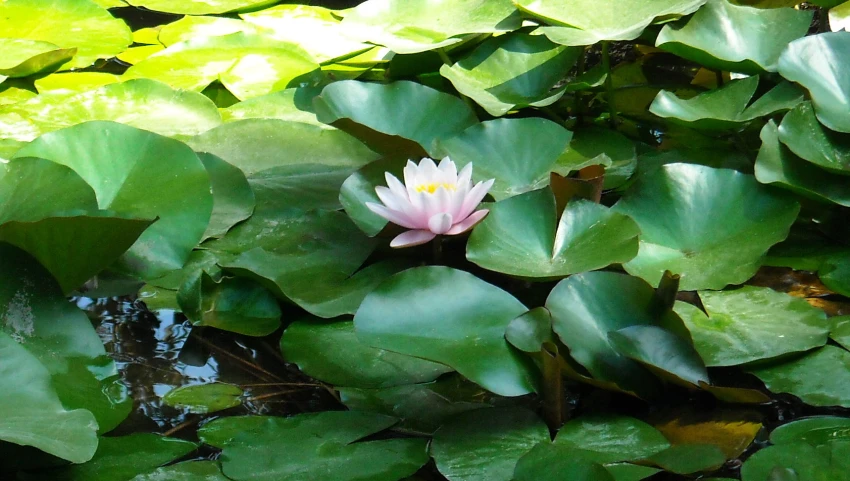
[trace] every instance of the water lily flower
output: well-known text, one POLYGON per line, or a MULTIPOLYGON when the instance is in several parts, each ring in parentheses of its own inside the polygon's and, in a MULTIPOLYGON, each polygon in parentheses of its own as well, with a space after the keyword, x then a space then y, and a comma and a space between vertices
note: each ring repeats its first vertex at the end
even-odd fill
POLYGON ((437 166, 431 158, 423 158, 418 165, 409 160, 404 170, 404 185, 390 173, 385 174, 388 187, 376 186, 376 192, 383 205, 369 202, 365 204, 371 211, 393 223, 409 229, 392 240, 389 246, 397 248, 413 246, 427 243, 438 235, 456 235, 466 232, 485 217, 489 211, 485 209, 475 210, 492 186, 495 179, 479 182, 473 186, 471 179, 472 163, 468 164, 458 173, 455 163, 446 156, 437 166))

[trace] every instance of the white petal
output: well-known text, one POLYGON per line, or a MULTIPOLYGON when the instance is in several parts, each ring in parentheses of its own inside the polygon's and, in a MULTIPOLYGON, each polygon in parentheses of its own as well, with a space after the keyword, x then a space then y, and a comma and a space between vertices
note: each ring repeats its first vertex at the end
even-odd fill
POLYGON ((410 209, 410 203, 405 192, 405 197, 400 198, 388 188, 383 186, 377 186, 375 189, 377 195, 383 204, 389 208, 403 213, 410 209))
POLYGON ((457 182, 457 169, 456 164, 448 157, 443 158, 437 168, 442 172, 444 177, 444 181, 447 183, 453 184, 457 182))
POLYGON ((390 247, 397 248, 408 247, 423 244, 433 239, 437 235, 427 230, 410 230, 396 236, 390 243, 390 247))
POLYGON ((427 227, 427 222, 423 226, 418 225, 402 213, 390 209, 383 205, 370 202, 366 202, 365 205, 374 213, 396 224, 409 229, 415 229, 427 227))
POLYGON ((458 217, 460 219, 464 219, 470 215, 474 209, 478 206, 493 184, 495 179, 491 179, 487 181, 480 182, 473 187, 465 197, 461 210, 458 217))
POLYGON ((408 190, 409 191, 414 188, 417 181, 419 169, 415 163, 409 160, 403 170, 404 182, 408 190))
POLYGON ((458 176, 457 183, 458 187, 464 187, 468 189, 472 187, 471 177, 472 173, 472 167, 473 165, 471 161, 463 167, 460 172, 458 176))
POLYGON ((453 221, 452 216, 447 213, 440 213, 433 216, 429 219, 428 224, 429 230, 435 234, 443 234, 447 232, 451 229, 453 221))
POLYGON ((387 172, 385 175, 385 179, 387 183, 388 188, 397 196, 401 198, 405 198, 409 199, 405 186, 396 177, 391 174, 387 172))
POLYGON ((452 205, 453 193, 441 186, 440 186, 431 194, 427 194, 423 197, 425 201, 425 211, 428 217, 441 213, 449 213, 452 205))
POLYGON ((479 222, 488 214, 489 210, 487 209, 483 209, 473 213, 461 222, 453 226, 445 235, 457 235, 466 232, 479 222))
POLYGON ((441 182, 441 177, 440 172, 433 160, 429 158, 424 158, 420 161, 419 168, 419 177, 417 180, 417 184, 424 184, 441 182))

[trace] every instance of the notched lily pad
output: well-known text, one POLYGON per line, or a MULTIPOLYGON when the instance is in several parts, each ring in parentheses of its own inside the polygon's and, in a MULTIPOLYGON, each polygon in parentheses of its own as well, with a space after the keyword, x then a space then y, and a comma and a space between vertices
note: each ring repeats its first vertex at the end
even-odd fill
POLYGON ((242 388, 234 385, 222 383, 212 383, 187 386, 183 386, 170 391, 163 396, 162 400, 165 404, 191 413, 204 414, 212 413, 241 405, 243 392, 242 388))
POLYGON ((786 146, 796 155, 816 165, 839 174, 850 175, 850 135, 833 131, 821 125, 816 116, 810 102, 804 102, 786 114, 778 127, 779 139, 786 146))

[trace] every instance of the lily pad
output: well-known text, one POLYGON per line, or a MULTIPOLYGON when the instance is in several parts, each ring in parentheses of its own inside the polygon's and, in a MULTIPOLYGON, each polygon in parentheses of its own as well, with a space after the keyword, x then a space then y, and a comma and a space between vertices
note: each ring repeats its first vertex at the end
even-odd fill
POLYGON ((641 279, 617 273, 598 271, 574 275, 558 283, 547 298, 546 307, 552 314, 554 330, 569 348, 571 356, 582 365, 597 379, 614 383, 624 390, 641 395, 652 395, 658 383, 650 374, 637 363, 620 354, 611 343, 608 333, 627 327, 640 325, 662 327, 689 341, 689 336, 682 322, 674 312, 668 311, 658 315, 651 308, 655 294, 654 289, 641 279))
POLYGON ((152 472, 147 474, 141 474, 128 481, 229 481, 222 473, 217 461, 190 461, 159 468, 152 472))
POLYGON ((515 0, 518 8, 555 26, 539 28, 552 41, 566 45, 592 45, 598 42, 608 40, 632 40, 640 36, 644 29, 655 21, 673 19, 696 12, 707 0, 636 0, 629 3, 629 8, 624 9, 618 0, 515 0))
POLYGON ((67 94, 88 91, 111 84, 116 83, 120 81, 120 76, 102 72, 64 72, 62 73, 55 73, 35 80, 34 85, 40 94, 49 93, 54 93, 67 94))
POLYGON ((552 329, 552 322, 551 315, 547 309, 543 307, 537 307, 532 309, 511 321, 506 330, 505 337, 514 347, 528 353, 537 353, 541 351, 544 343, 555 341, 552 329))
POLYGON ((124 0, 129 4, 136 7, 143 7, 146 9, 155 11, 175 14, 198 15, 219 14, 237 11, 261 9, 262 8, 276 3, 276 0, 182 0, 178 1, 170 0, 124 0))
POLYGON ((474 100, 493 116, 501 116, 515 109, 528 106, 547 106, 558 100, 565 91, 564 87, 553 91, 553 87, 564 78, 581 53, 580 49, 567 47, 549 41, 546 37, 515 33, 489 39, 476 48, 473 52, 453 65, 440 67, 440 74, 451 81, 458 91, 474 100))
POLYGON ((813 108, 810 102, 803 102, 786 114, 778 128, 779 138, 793 153, 807 161, 831 171, 846 175, 850 174, 850 135, 834 132, 822 126, 815 116, 813 108))
POLYGON ((210 37, 200 37, 175 44, 131 67, 124 75, 128 78, 147 78, 161 81, 176 88, 201 91, 215 81, 219 81, 240 100, 274 92, 304 82, 311 83, 318 79, 319 67, 309 54, 295 44, 279 41, 260 34, 238 32, 229 35, 210 37))
POLYGON ((572 481, 620 481, 602 465, 584 457, 577 451, 566 446, 551 443, 547 440, 536 445, 517 462, 514 474, 513 481, 555 481, 559 479, 568 479, 572 481))
POLYGON ((224 278, 216 282, 206 272, 196 271, 181 286, 177 294, 177 299, 183 313, 195 326, 207 326, 251 336, 262 336, 269 335, 280 327, 281 311, 276 298, 269 290, 251 279, 243 278, 224 278))
POLYGON ((320 92, 320 90, 309 88, 291 88, 239 102, 227 108, 221 109, 221 114, 225 123, 250 118, 268 118, 300 122, 324 127, 330 130, 335 130, 334 128, 318 121, 313 111, 312 98, 320 92))
POLYGON ((845 2, 834 7, 829 10, 828 14, 830 29, 834 32, 843 30, 847 31, 850 26, 850 2, 845 2))
POLYGON ((606 207, 586 200, 576 199, 569 202, 558 219, 555 198, 550 189, 541 189, 500 201, 491 207, 488 216, 475 228, 467 246, 467 259, 487 269, 523 277, 551 279, 605 267, 611 264, 627 262, 637 254, 639 229, 633 220, 606 207))
POLYGON ((358 339, 365 344, 442 363, 450 366, 472 381, 497 394, 511 396, 526 394, 533 390, 532 377, 527 361, 509 346, 504 337, 505 330, 510 321, 528 310, 508 293, 465 272, 443 267, 419 267, 399 273, 382 283, 364 299, 354 319, 358 339))
MULTIPOLYGON (((354 442, 388 428, 396 422, 395 418, 369 413, 331 411, 283 418, 275 417, 258 417, 248 425, 246 430, 232 429, 232 436, 220 444, 223 449, 221 459, 224 474, 230 479, 266 481, 323 481, 332 477, 341 481, 353 481, 367 479, 377 481, 395 481, 414 473, 428 460, 425 440, 412 438, 354 442)), ((238 422, 241 418, 225 418, 206 425, 204 429, 215 428, 216 424, 238 422)))
POLYGON ((354 324, 350 319, 334 322, 322 322, 316 319, 306 319, 292 323, 285 331, 281 339, 281 349, 285 358, 290 362, 297 364, 301 370, 310 376, 333 385, 360 388, 381 388, 407 384, 429 382, 452 369, 446 366, 425 360, 378 349, 362 344, 355 335, 354 324))
POLYGON ((836 61, 850 54, 850 36, 845 32, 833 32, 804 37, 789 44, 779 59, 778 70, 783 77, 799 84, 808 89, 818 119, 829 129, 841 132, 850 132, 850 117, 845 106, 850 104, 850 68, 836 61))
POLYGON ((636 257, 624 265, 625 271, 656 284, 666 270, 681 275, 681 290, 720 289, 729 284, 743 283, 755 273, 769 247, 785 238, 799 211, 799 204, 761 185, 752 177, 733 170, 712 168, 693 164, 670 164, 657 168, 651 176, 641 176, 613 209, 632 217, 641 229, 640 249, 636 257), (704 217, 706 212, 712 212, 711 218, 704 217))
POLYGON ((510 481, 514 479, 514 469, 518 460, 540 442, 549 441, 549 431, 545 424, 533 412, 519 408, 493 408, 472 411, 460 414, 449 420, 434 434, 431 445, 431 454, 435 461, 439 471, 450 481, 510 481))
POLYGON ((11 38, 0 39, 0 47, 4 52, 4 57, 0 62, 0 77, 26 77, 63 64, 72 58, 76 52, 75 48, 64 49, 48 42, 34 40, 11 38))
POLYGON ((330 124, 342 119, 346 119, 383 134, 398 136, 415 141, 427 151, 431 151, 434 140, 458 133, 478 122, 473 111, 459 98, 410 81, 398 81, 385 85, 346 80, 329 84, 313 102, 317 117, 322 122, 330 124), (370 109, 363 109, 362 105, 369 105, 370 109))
POLYGON ((375 186, 386 185, 386 174, 390 174, 398 178, 403 178, 404 160, 386 157, 368 164, 349 176, 343 183, 339 192, 339 201, 351 219, 359 228, 369 236, 373 237, 382 231, 388 223, 387 219, 376 214, 366 207, 366 202, 381 202, 376 193, 375 186))
POLYGON ((651 456, 647 460, 667 471, 680 474, 690 474, 703 471, 713 471, 723 466, 727 459, 723 452, 718 446, 711 444, 678 444, 651 456))
POLYGON ((201 240, 223 236, 232 226, 250 217, 254 210, 255 200, 251 187, 241 170, 210 153, 199 153, 199 157, 210 177, 213 196, 213 208, 210 221, 201 240))
POLYGON ((766 184, 775 184, 805 196, 824 202, 833 202, 843 206, 850 207, 850 184, 847 180, 846 176, 838 175, 822 169, 798 157, 787 147, 780 142, 779 129, 771 119, 762 129, 760 135, 762 142, 755 165, 755 175, 759 182, 766 184))
POLYGON ((793 394, 808 404, 816 406, 837 406, 850 407, 850 352, 834 346, 828 345, 794 359, 765 366, 752 367, 747 370, 761 379, 772 392, 793 394))
POLYGON ((263 33, 263 29, 258 28, 254 25, 237 19, 222 17, 187 15, 176 21, 162 26, 157 36, 157 42, 166 47, 185 41, 203 37, 216 37, 241 32, 251 34, 263 33))
POLYGON ((725 0, 709 0, 683 25, 666 24, 657 37, 656 46, 712 69, 755 74, 765 71, 775 72, 780 55, 790 42, 806 35, 814 12, 787 8, 780 8, 767 10, 746 6, 735 5, 725 0))
MULTIPOLYGON (((694 388, 703 383, 709 384, 708 374, 704 363, 690 342, 668 331, 656 326, 648 326, 638 325, 628 327, 608 333, 609 341, 619 353, 642 364, 663 378, 684 386, 694 388)), ((701 469, 694 469, 693 473, 701 469)))
POLYGON ((670 444, 662 434, 650 425, 631 417, 607 415, 592 415, 579 417, 566 423, 558 433, 554 441, 555 445, 568 447, 581 451, 581 456, 599 463, 613 463, 621 461, 641 460, 669 448, 670 444))
POLYGON ((507 0, 372 0, 348 11, 341 25, 346 36, 359 41, 383 45, 398 53, 411 54, 445 47, 456 44, 473 34, 507 32, 520 28, 522 20, 513 4, 507 0))
POLYGON ((548 186, 550 172, 556 168, 556 162, 569 145, 573 134, 554 122, 545 119, 532 117, 517 119, 497 119, 476 124, 454 136, 437 140, 435 148, 439 157, 449 156, 460 168, 473 162, 473 182, 495 178, 495 182, 488 194, 499 200, 548 186))
POLYGON ((616 131, 610 129, 598 127, 590 127, 576 130, 571 141, 570 146, 560 157, 557 164, 557 171, 562 174, 579 170, 590 165, 601 165, 605 167, 604 189, 610 189, 618 187, 625 183, 634 173, 637 163, 637 156, 634 143, 628 138, 616 131))
POLYGON ((234 385, 216 382, 216 383, 183 386, 170 391, 163 396, 162 401, 168 405, 191 413, 206 414, 224 410, 242 404, 241 397, 243 393, 242 388, 234 385))
POLYGON ((153 278, 182 266, 191 251, 201 238, 209 220, 212 207, 209 177, 197 156, 184 144, 153 133, 116 123, 95 121, 82 124, 45 135, 18 151, 16 157, 34 156, 44 158, 72 168, 92 186, 97 195, 99 207, 144 219, 160 217, 158 221, 146 230, 121 260, 120 269, 144 277, 153 278))
POLYGON ((847 456, 850 451, 850 444, 846 441, 837 441, 821 448, 817 448, 802 442, 771 446, 754 453, 744 464, 741 470, 742 481, 844 481, 848 481, 847 471, 848 467, 847 456))
POLYGON ((789 423, 781 425, 772 431, 770 437, 770 442, 776 445, 790 444, 803 441, 815 447, 825 445, 834 440, 850 440, 850 419, 834 416, 813 416, 795 420, 789 423))
POLYGON ((728 291, 700 291, 700 296, 708 316, 695 306, 678 301, 675 308, 689 328, 696 348, 708 366, 734 366, 759 360, 775 358, 790 353, 806 351, 826 344, 829 332, 829 325, 823 311, 810 305, 803 299, 762 287, 746 286, 740 289, 728 291))
POLYGON ((99 59, 113 57, 120 53, 132 43, 132 33, 123 20, 114 18, 106 9, 89 0, 7 0, 0 4, 0 30, 6 38, 24 39, 52 43, 64 49, 77 49, 76 54, 71 60, 63 65, 64 69, 87 67, 99 59))

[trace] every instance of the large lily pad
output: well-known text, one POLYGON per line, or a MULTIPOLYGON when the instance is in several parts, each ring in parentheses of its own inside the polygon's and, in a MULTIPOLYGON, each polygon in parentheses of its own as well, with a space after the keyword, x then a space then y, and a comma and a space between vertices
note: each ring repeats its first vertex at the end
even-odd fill
POLYGON ((505 32, 515 30, 521 26, 521 18, 510 0, 371 0, 347 12, 341 25, 346 36, 359 41, 383 45, 398 53, 407 54, 417 53, 449 46, 461 42, 471 34, 505 32))
POLYGON ((313 111, 312 98, 319 93, 320 89, 306 88, 292 88, 239 102, 227 108, 221 109, 221 114, 224 121, 228 122, 251 118, 270 118, 294 121, 321 126, 333 131, 334 128, 318 121, 313 111))
POLYGON ((166 47, 195 38, 204 37, 222 36, 240 32, 252 34, 263 33, 263 30, 249 23, 236 19, 224 17, 206 16, 187 15, 179 20, 162 26, 156 37, 157 43, 166 47))
POLYGON ((447 366, 421 359, 370 347, 360 342, 355 335, 354 326, 350 319, 334 322, 323 322, 317 319, 306 319, 290 324, 281 339, 281 349, 285 358, 298 365, 301 370, 310 376, 333 385, 360 388, 380 388, 432 381, 442 374, 451 371, 447 366))
POLYGON ((556 161, 569 145, 573 133, 553 122, 545 119, 532 117, 517 119, 497 119, 476 124, 454 136, 437 140, 436 148, 439 157, 448 156, 461 168, 467 164, 473 163, 473 182, 496 179, 488 194, 499 200, 548 186, 550 172, 555 168, 556 161))
POLYGON ((598 127, 589 127, 577 130, 574 134, 569 147, 559 158, 557 164, 557 171, 562 174, 578 170, 593 165, 601 165, 606 167, 603 188, 608 189, 616 188, 622 185, 632 176, 635 171, 638 160, 634 143, 629 138, 614 130, 598 127))
POLYGON ((657 313, 651 308, 655 294, 653 288, 641 279, 617 273, 599 271, 574 275, 560 282, 551 292, 546 302, 546 307, 552 314, 554 330, 569 348, 571 356, 588 370, 594 378, 615 383, 624 390, 641 395, 651 395, 657 384, 651 375, 637 363, 618 352, 612 344, 608 333, 628 327, 641 325, 663 327, 689 342, 688 333, 678 316, 671 311, 657 313))
POLYGON ((348 215, 361 230, 371 237, 377 235, 388 224, 388 220, 376 214, 366 207, 366 202, 381 202, 377 196, 375 188, 380 185, 386 185, 386 175, 390 174, 398 178, 403 178, 403 169, 406 163, 401 159, 386 157, 371 163, 365 166, 349 176, 343 183, 339 192, 339 200, 348 215))
POLYGON ((49 75, 36 79, 33 83, 40 94, 49 93, 59 93, 66 94, 82 92, 95 89, 107 85, 119 82, 121 80, 119 76, 113 74, 102 72, 92 72, 77 71, 73 72, 62 72, 49 75))
POLYGON ((741 470, 742 481, 846 481, 850 478, 847 474, 848 468, 847 456, 850 452, 850 444, 845 440, 833 442, 821 447, 814 447, 804 442, 800 442, 771 446, 757 452, 745 462, 741 470))
POLYGON ((637 255, 639 228, 632 219, 599 204, 579 199, 570 200, 558 219, 555 198, 550 189, 541 189, 500 201, 491 207, 487 218, 475 228, 467 246, 467 259, 487 269, 523 277, 544 278, 564 277, 570 274, 598 269, 614 263, 624 263, 637 255))
POLYGON ((178 290, 177 299, 182 311, 194 325, 214 327, 223 330, 253 336, 262 336, 269 335, 280 327, 281 310, 275 297, 269 290, 251 279, 243 278, 224 278, 217 282, 204 272, 195 270, 178 290))
POLYGON ((152 278, 181 267, 205 231, 212 208, 209 177, 197 156, 184 143, 114 122, 89 122, 45 135, 18 151, 16 157, 37 156, 70 167, 91 185, 97 196, 99 207, 144 219, 160 218, 157 222, 147 229, 121 260, 121 269, 141 276, 152 278))
POLYGON ((344 481, 370 480, 379 481, 396 481, 417 471, 428 459, 425 440, 412 438, 404 439, 390 439, 366 442, 354 442, 389 427, 396 422, 395 418, 369 413, 332 411, 312 414, 304 414, 288 418, 268 417, 257 417, 240 430, 238 423, 242 418, 225 418, 206 425, 204 430, 215 429, 217 424, 233 424, 230 438, 215 442, 223 448, 221 459, 224 475, 233 480, 282 481, 323 481, 329 479, 344 481))
POLYGON ((786 114, 778 128, 779 138, 794 154, 812 163, 831 171, 841 174, 850 174, 850 135, 834 132, 822 126, 815 116, 811 103, 805 101, 786 114))
POLYGON ((75 55, 76 49, 63 49, 52 43, 25 39, 0 39, 0 47, 4 52, 4 57, 0 62, 0 77, 26 77, 65 63, 75 55))
POLYGON ((314 101, 317 118, 324 123, 332 123, 342 119, 347 119, 381 133, 401 137, 415 141, 427 151, 431 151, 434 140, 458 133, 477 122, 474 112, 459 98, 410 81, 398 81, 385 85, 348 80, 335 82, 327 86, 314 101), (362 105, 370 105, 369 109, 363 109, 362 105))
POLYGON ((781 143, 778 126, 771 120, 762 129, 760 135, 762 142, 755 165, 755 175, 759 182, 766 184, 775 184, 811 198, 826 202, 833 202, 840 205, 850 207, 850 183, 845 176, 838 175, 822 169, 798 157, 787 147, 781 143))
POLYGON ((466 377, 489 390, 500 395, 515 396, 530 393, 534 389, 526 360, 510 347, 504 338, 505 330, 510 321, 528 310, 521 303, 506 292, 467 273, 444 267, 419 267, 397 274, 380 285, 365 298, 354 319, 357 334, 361 342, 380 348, 436 361, 450 366, 466 377))
POLYGON ((799 211, 798 203, 760 185, 753 177, 733 170, 712 168, 693 164, 669 164, 658 168, 652 175, 641 176, 614 207, 616 211, 629 215, 637 222, 641 230, 640 249, 636 257, 623 266, 628 272, 656 284, 666 269, 681 276, 681 290, 720 289, 729 284, 743 283, 755 273, 769 247, 785 238, 799 211), (712 215, 706 219, 705 212, 712 215))
POLYGON ((580 451, 581 456, 599 463, 610 463, 643 459, 669 448, 670 444, 660 432, 648 424, 634 418, 623 416, 613 416, 596 415, 579 417, 565 424, 558 433, 554 441, 555 445, 570 447, 580 451))
POLYGON ((719 70, 756 74, 765 71, 776 72, 779 56, 790 42, 806 35, 814 12, 787 8, 782 8, 766 10, 747 6, 734 5, 725 0, 710 0, 683 25, 666 24, 657 37, 656 46, 707 67, 719 70))
POLYGON ((213 208, 210 220, 202 239, 222 236, 234 225, 250 217, 255 207, 255 198, 252 190, 245 176, 240 169, 209 153, 200 153, 198 155, 209 175, 213 194, 213 208))
POLYGON ((494 408, 476 410, 460 414, 446 422, 434 435, 431 446, 431 454, 440 472, 451 481, 512 481, 516 462, 537 444, 549 440, 548 428, 533 412, 518 408, 494 408))
POLYGON ((836 416, 814 416, 798 419, 778 427, 770 433, 770 442, 776 445, 793 443, 802 441, 815 446, 822 446, 835 439, 847 440, 850 436, 850 419, 836 416))
POLYGON ((637 0, 630 2, 627 9, 617 0, 515 0, 519 8, 556 26, 540 28, 552 41, 566 45, 592 45, 603 40, 631 40, 637 38, 647 26, 657 20, 665 20, 691 14, 704 4, 707 0, 637 0))
POLYGON ((120 53, 132 43, 131 31, 123 21, 115 18, 104 8, 89 0, 7 0, 0 4, 0 31, 5 38, 26 39, 51 43, 65 49, 77 49, 76 56, 62 67, 67 69, 87 67, 99 59, 113 57, 120 53))
POLYGON ((729 291, 700 291, 700 297, 708 316, 695 306, 681 302, 677 303, 675 308, 686 324, 694 340, 694 345, 708 366, 732 366, 759 360, 774 358, 789 353, 805 351, 826 344, 829 332, 829 325, 823 311, 808 304, 805 300, 765 288, 746 286, 740 289, 729 291))
MULTIPOLYGON (((554 481, 567 478, 571 481, 624 481, 612 474, 602 465, 582 456, 580 451, 546 441, 540 443, 527 453, 517 462, 513 480, 518 481, 554 481)), ((646 476, 658 471, 648 467, 649 471, 646 476)))
POLYGON ((315 81, 319 66, 311 56, 295 44, 284 42, 259 34, 238 32, 229 35, 210 37, 199 37, 172 45, 164 50, 147 58, 128 69, 124 76, 131 78, 147 78, 158 80, 177 88, 201 91, 215 81, 219 81, 240 100, 284 89, 294 83, 315 81))
POLYGON ((684 339, 660 327, 637 325, 610 332, 608 336, 611 343, 619 353, 642 364, 663 378, 680 385, 691 388, 696 388, 702 383, 709 384, 709 379, 705 364, 689 340, 684 339))
POLYGON ((850 55, 850 35, 846 32, 834 32, 805 37, 790 43, 779 58, 778 71, 783 77, 800 84, 809 91, 818 119, 827 127, 835 131, 850 132, 850 117, 846 107, 850 102, 850 68, 841 60, 850 55))
POLYGON ((750 368, 748 371, 761 379, 772 392, 793 394, 808 404, 816 406, 837 406, 850 407, 850 352, 838 347, 828 345, 814 351, 786 362, 778 362, 767 366, 750 368))
POLYGON ((451 66, 445 65, 440 68, 441 75, 449 79, 458 91, 474 100, 493 116, 501 116, 514 109, 529 106, 547 106, 558 100, 565 91, 565 86, 553 91, 553 87, 564 78, 579 56, 582 50, 553 43, 543 36, 516 33, 492 38, 483 43, 470 54, 451 66))
POLYGON ((190 461, 159 468, 147 474, 141 474, 128 481, 229 481, 222 473, 217 461, 190 461))
POLYGON ((156 11, 176 14, 197 15, 219 14, 237 11, 259 9, 276 3, 276 0, 182 0, 178 1, 170 0, 124 0, 130 5, 156 11))

